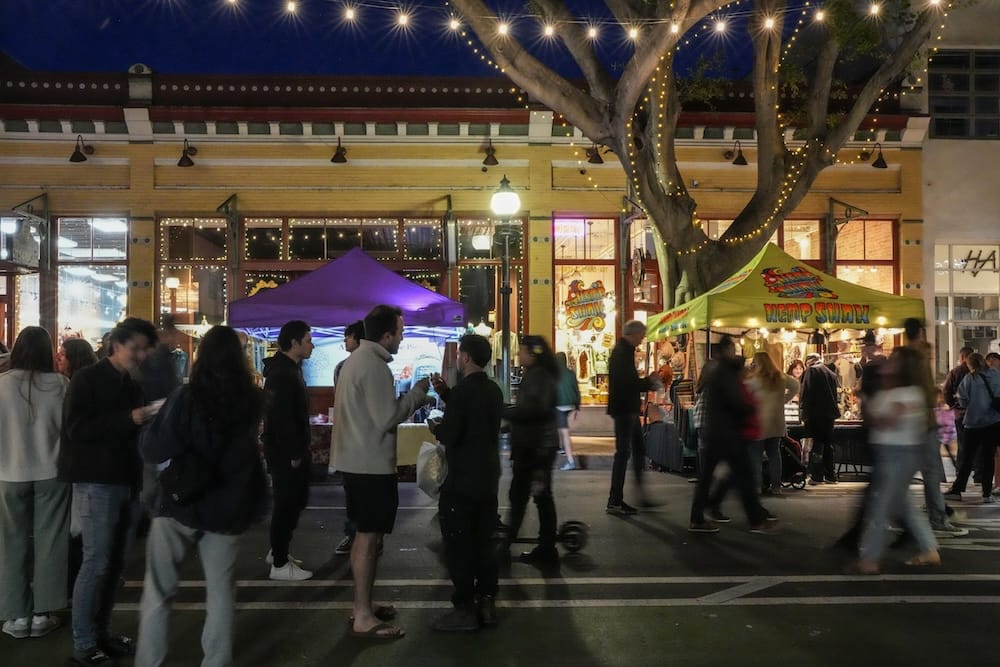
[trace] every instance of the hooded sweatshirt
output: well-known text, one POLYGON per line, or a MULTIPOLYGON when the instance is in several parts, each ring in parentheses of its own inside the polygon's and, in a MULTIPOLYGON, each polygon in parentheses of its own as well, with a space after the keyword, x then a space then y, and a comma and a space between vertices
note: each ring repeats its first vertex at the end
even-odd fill
POLYGON ((309 394, 299 365, 281 351, 265 360, 263 368, 265 399, 263 439, 265 454, 269 461, 288 461, 308 458, 311 438, 309 419, 309 394))

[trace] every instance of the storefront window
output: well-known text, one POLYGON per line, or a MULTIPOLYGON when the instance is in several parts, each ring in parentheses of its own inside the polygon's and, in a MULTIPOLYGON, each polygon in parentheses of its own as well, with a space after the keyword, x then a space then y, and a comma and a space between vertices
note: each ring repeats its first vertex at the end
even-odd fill
POLYGON ((820 222, 816 220, 808 221, 784 221, 783 226, 783 235, 782 248, 791 256, 801 260, 821 260, 820 240, 821 236, 820 222))
POLYGON ((404 258, 410 260, 440 260, 443 256, 442 242, 441 221, 437 219, 403 219, 405 244, 404 249, 404 258))
MULTIPOLYGON (((459 260, 494 259, 500 259, 502 254, 503 242, 495 238, 495 229, 498 222, 492 220, 478 219, 463 219, 458 221, 459 245, 459 260)), ((522 233, 511 236, 509 244, 511 261, 519 261, 522 256, 522 233)), ((510 224, 521 225, 521 221, 513 220, 510 224)))
POLYGON ((836 277, 854 284, 888 293, 895 293, 894 269, 893 265, 855 265, 838 263, 836 267, 836 277))
POLYGON ((128 225, 124 218, 58 218, 58 258, 60 262, 75 261, 108 261, 125 260, 127 255, 128 225))
POLYGON ((168 218, 161 220, 160 226, 161 241, 160 258, 167 261, 181 261, 222 260, 226 259, 227 245, 226 219, 220 218, 203 219, 199 218, 168 218))
POLYGON ((282 228, 283 222, 281 218, 250 218, 245 221, 245 231, 244 258, 248 260, 267 259, 282 259, 282 238, 283 232, 282 228))
POLYGON ((575 372, 580 387, 583 404, 601 404, 607 401, 607 388, 608 358, 615 341, 615 324, 618 304, 614 290, 615 280, 615 265, 558 265, 556 269, 557 307, 555 347, 557 351, 566 353, 570 369, 575 372))
MULTIPOLYGON (((482 324, 489 326, 495 333, 501 330, 500 304, 500 265, 467 265, 459 268, 459 300, 465 306, 467 321, 474 326, 482 324)), ((520 267, 511 267, 511 274, 510 321, 512 334, 522 330, 522 312, 518 306, 522 303, 521 276, 520 267)))
POLYGON ((657 244, 655 230, 652 222, 645 218, 639 218, 631 222, 629 230, 630 232, 630 247, 633 253, 636 251, 641 251, 643 259, 655 259, 657 255, 657 244))
POLYGON ((61 265, 58 270, 58 330, 65 336, 83 337, 96 346, 105 332, 113 328, 127 313, 127 292, 126 267, 122 265, 74 265, 61 265))
MULTIPOLYGON (((16 302, 14 335, 26 326, 40 326, 40 290, 38 274, 20 275, 15 278, 15 290, 16 302)), ((8 342, 12 344, 13 340, 8 342)))
POLYGON ((357 225, 339 225, 332 228, 328 239, 323 219, 290 219, 289 224, 289 259, 325 259, 327 255, 327 245, 330 244, 330 250, 336 253, 360 246, 360 220, 357 225))
POLYGON ((838 260, 892 260, 894 251, 894 234, 892 221, 882 220, 853 220, 844 224, 840 229, 836 243, 836 256, 838 260))
POLYGON ((221 323, 225 318, 226 288, 226 272, 223 266, 187 266, 165 265, 161 267, 160 291, 162 295, 160 307, 161 313, 174 313, 178 324, 198 325, 203 324, 212 325, 221 323))
POLYGON ((559 218, 554 221, 554 234, 556 246, 556 258, 561 259, 584 260, 615 260, 616 237, 615 232, 616 220, 604 219, 559 218))

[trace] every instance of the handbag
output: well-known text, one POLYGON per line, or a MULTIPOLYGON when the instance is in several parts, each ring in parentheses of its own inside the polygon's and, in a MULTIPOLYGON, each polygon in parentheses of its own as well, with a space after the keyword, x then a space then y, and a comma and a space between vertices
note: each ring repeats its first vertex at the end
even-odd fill
POLYGON ((979 376, 983 381, 985 385, 990 398, 990 404, 991 408, 995 411, 1000 412, 1000 397, 995 396, 986 377, 979 375, 979 376))
POLYGON ((433 499, 437 499, 440 494, 440 488, 443 484, 447 476, 447 463, 444 446, 438 443, 423 442, 418 453, 416 470, 417 486, 426 494, 433 499))

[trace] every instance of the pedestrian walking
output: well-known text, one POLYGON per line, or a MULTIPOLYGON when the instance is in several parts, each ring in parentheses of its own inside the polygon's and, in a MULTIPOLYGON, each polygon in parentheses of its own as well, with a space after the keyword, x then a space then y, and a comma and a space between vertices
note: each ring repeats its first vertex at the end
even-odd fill
POLYGON ((539 514, 539 531, 538 544, 533 550, 522 553, 519 558, 521 562, 547 567, 556 566, 559 558, 556 546, 557 517, 552 488, 552 469, 557 454, 558 440, 555 410, 557 385, 559 373, 555 358, 546 340, 538 335, 528 335, 521 338, 517 359, 523 370, 515 404, 504 407, 503 416, 510 424, 512 475, 509 493, 511 507, 507 530, 509 542, 516 540, 520 531, 529 497, 533 498, 539 514))
POLYGON ((58 463, 59 479, 73 484, 73 511, 83 539, 83 560, 73 588, 72 619, 75 662, 82 665, 110 664, 114 658, 134 654, 134 641, 129 637, 113 634, 110 629, 111 613, 134 523, 138 515, 138 494, 141 482, 141 462, 137 447, 139 429, 156 415, 161 404, 145 405, 141 389, 133 376, 157 340, 156 329, 148 321, 130 317, 118 324, 109 334, 108 355, 97 363, 76 372, 70 382, 65 401, 58 463))
POLYGON ((960 405, 965 409, 964 419, 966 455, 951 487, 945 497, 961 501, 961 494, 965 491, 973 466, 979 464, 982 502, 988 504, 995 502, 991 492, 994 473, 994 453, 1000 440, 1000 412, 994 406, 994 398, 1000 398, 1000 371, 987 366, 983 355, 974 352, 965 360, 970 372, 962 379, 957 392, 960 405))
POLYGON ((642 393, 659 389, 661 385, 655 375, 640 379, 635 364, 635 350, 645 337, 646 331, 645 324, 637 319, 624 324, 622 337, 612 350, 609 363, 608 400, 607 412, 614 420, 615 446, 610 489, 606 510, 609 514, 624 516, 636 514, 638 510, 624 501, 624 485, 628 460, 632 458, 640 505, 647 505, 651 502, 645 497, 642 485, 642 476, 645 463, 645 447, 639 418, 642 393))
POLYGON ((409 392, 397 398, 392 374, 388 365, 404 337, 402 311, 395 306, 380 305, 373 308, 364 319, 365 338, 348 359, 341 371, 335 404, 333 466, 342 473, 348 517, 357 529, 351 551, 350 560, 354 589, 354 600, 351 630, 352 635, 378 639, 395 639, 406 635, 401 627, 388 623, 397 615, 393 606, 374 604, 372 596, 377 566, 378 544, 382 536, 393 531, 398 505, 396 427, 410 416, 424 402, 430 381, 425 378, 415 382, 409 392))
POLYGON ((781 457, 782 442, 787 434, 784 410, 784 406, 798 394, 799 382, 792 377, 781 372, 767 352, 757 352, 753 358, 747 384, 757 403, 761 430, 760 439, 752 444, 751 453, 751 462, 756 488, 760 492, 763 488, 763 454, 767 455, 769 478, 768 492, 772 495, 781 495, 782 468, 781 457))
POLYGON ((882 388, 877 391, 866 409, 871 421, 870 441, 874 447, 873 477, 864 528, 860 545, 860 557, 855 569, 864 574, 878 574, 880 567, 880 560, 888 538, 889 521, 898 518, 917 543, 920 552, 906 563, 912 566, 939 565, 941 561, 936 541, 927 517, 917 510, 908 497, 910 482, 924 460, 928 415, 924 383, 924 356, 916 349, 901 346, 893 352, 885 363, 882 388))
MULTIPOLYGON (((344 346, 349 355, 355 351, 364 337, 364 323, 361 319, 344 328, 344 346)), ((356 529, 349 518, 345 521, 344 530, 344 538, 335 546, 334 555, 349 555, 352 547, 356 529)), ((340 373, 347 360, 346 358, 338 363, 334 371, 334 380, 335 404, 340 373)), ((331 429, 331 461, 333 449, 333 433, 331 429)), ((381 552, 381 544, 378 551, 381 552)))
POLYGON ((270 549, 264 560, 270 565, 269 579, 281 581, 302 581, 312 577, 312 571, 302 568, 302 562, 289 554, 293 534, 301 514, 307 505, 309 490, 310 449, 309 396, 301 368, 303 361, 310 358, 314 347, 309 325, 300 319, 283 324, 278 337, 278 352, 264 361, 265 397, 263 436, 264 452, 272 482, 273 504, 270 531, 270 549))
POLYGON ((499 452, 499 433, 503 399, 502 390, 484 372, 493 356, 490 341, 481 335, 467 334, 459 340, 457 369, 462 379, 451 389, 439 375, 433 378, 434 389, 445 403, 444 415, 439 423, 431 422, 433 433, 445 448, 448 472, 440 491, 439 518, 448 570, 454 586, 452 601, 454 609, 433 621, 433 629, 444 631, 473 631, 481 626, 490 627, 497 625, 495 599, 498 589, 498 567, 493 540, 497 514, 500 471, 499 452))
MULTIPOLYGON (((699 432, 704 439, 703 466, 696 484, 690 515, 689 532, 717 533, 719 527, 705 520, 705 510, 717 504, 725 490, 725 485, 712 493, 718 499, 710 499, 715 468, 722 461, 728 462, 732 481, 737 486, 751 532, 758 533, 772 532, 777 520, 761 506, 750 468, 749 441, 745 435, 760 436, 749 432, 755 428, 756 410, 751 396, 742 383, 743 359, 736 356, 735 342, 725 334, 716 347, 716 354, 703 371, 703 376, 700 380, 703 415, 699 432)), ((728 522, 729 518, 722 515, 719 522, 728 522)))
POLYGON ((560 446, 567 460, 559 470, 568 471, 577 469, 577 463, 573 454, 569 422, 571 413, 575 415, 579 411, 581 400, 578 384, 575 373, 568 368, 567 357, 564 352, 558 352, 555 356, 560 374, 557 390, 557 424, 560 446))
POLYGON ((60 626, 60 619, 49 612, 65 608, 67 601, 67 567, 71 486, 57 478, 59 439, 67 380, 54 370, 51 338, 45 328, 30 326, 22 330, 16 338, 10 357, 10 369, 0 375, 0 618, 3 632, 15 638, 41 637, 60 626))
POLYGON ((810 484, 837 483, 833 444, 834 422, 840 415, 839 402, 840 382, 838 376, 823 363, 821 355, 814 353, 807 355, 806 368, 801 380, 800 403, 800 416, 806 431, 813 439, 812 453, 810 457, 810 484))
POLYGON ((139 633, 135 663, 136 667, 159 667, 167 662, 170 608, 178 586, 178 570, 188 551, 195 546, 204 572, 206 591, 205 620, 202 633, 203 667, 227 667, 233 664, 233 626, 235 591, 235 569, 241 534, 264 513, 266 482, 257 444, 264 400, 248 368, 237 333, 227 326, 214 326, 202 338, 188 384, 176 390, 141 439, 142 455, 147 464, 155 465, 161 472, 152 506, 153 518, 146 549, 146 568, 141 599, 139 633))

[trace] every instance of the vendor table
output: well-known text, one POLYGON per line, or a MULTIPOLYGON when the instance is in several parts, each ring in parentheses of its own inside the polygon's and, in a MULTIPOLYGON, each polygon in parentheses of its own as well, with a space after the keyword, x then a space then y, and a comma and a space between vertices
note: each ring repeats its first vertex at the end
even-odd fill
MULTIPOLYGON (((873 463, 864 442, 862 423, 858 421, 848 421, 844 420, 835 422, 834 433, 834 459, 838 475, 846 474, 858 477, 867 477, 869 473, 866 469, 873 463)), ((801 423, 789 423, 787 427, 789 436, 801 442, 802 438, 810 437, 801 423)))

